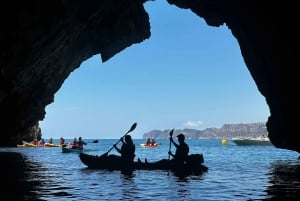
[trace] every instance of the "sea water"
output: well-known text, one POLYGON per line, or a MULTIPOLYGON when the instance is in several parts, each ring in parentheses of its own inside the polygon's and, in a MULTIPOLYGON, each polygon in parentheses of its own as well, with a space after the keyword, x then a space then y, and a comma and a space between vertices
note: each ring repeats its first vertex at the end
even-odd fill
MULTIPOLYGON (((201 200, 205 201, 226 200, 300 200, 300 160, 297 152, 276 148, 272 146, 239 146, 228 140, 227 145, 223 145, 220 140, 187 139, 186 141, 190 148, 190 154, 201 153, 204 157, 204 164, 209 170, 201 175, 191 175, 184 177, 178 177, 170 171, 156 170, 136 170, 129 174, 124 174, 119 171, 95 170, 88 169, 80 160, 77 153, 62 153, 61 148, 0 148, 1 156, 10 157, 10 153, 18 153, 17 160, 23 159, 23 163, 10 160, 8 165, 2 158, 1 163, 2 195, 10 195, 11 199, 26 200, 161 200, 176 200, 201 200)), ((160 145, 156 148, 144 148, 139 145, 146 141, 142 139, 133 139, 136 146, 136 159, 140 157, 142 161, 146 158, 150 162, 168 158, 169 140, 156 140, 160 145)), ((88 143, 84 148, 84 152, 93 155, 101 155, 112 148, 112 146, 119 139, 100 139, 98 143, 92 143, 93 139, 83 139, 88 143)), ((118 154, 113 148, 109 154, 118 154)), ((175 152, 175 147, 171 146, 171 151, 175 152)), ((71 142, 71 138, 66 141, 71 142)), ((117 146, 121 146, 121 142, 117 146)))

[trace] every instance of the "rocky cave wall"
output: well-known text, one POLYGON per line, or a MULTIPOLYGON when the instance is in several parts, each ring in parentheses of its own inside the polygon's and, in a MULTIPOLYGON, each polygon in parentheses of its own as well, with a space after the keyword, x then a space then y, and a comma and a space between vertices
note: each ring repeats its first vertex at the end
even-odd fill
MULTIPOLYGON (((103 63, 119 52, 150 37, 150 28, 149 17, 143 6, 144 3, 156 3, 143 0, 90 0, 86 1, 74 0, 47 0, 41 1, 35 0, 21 1, 13 0, 3 2, 0 8, 0 17, 2 28, 0 34, 1 48, 0 63, 0 97, 1 137, 0 146, 15 146, 17 141, 29 136, 38 135, 38 122, 45 118, 45 107, 54 101, 54 95, 60 88, 72 71, 79 67, 82 62, 96 54, 100 54, 103 63)), ((170 6, 176 6, 183 9, 189 9, 200 17, 204 19, 209 26, 227 25, 239 43, 244 60, 260 92, 265 98, 270 110, 270 116, 267 122, 267 127, 271 141, 277 147, 300 152, 300 143, 297 139, 297 132, 295 126, 299 119, 298 115, 300 108, 296 97, 298 89, 296 59, 296 46, 298 39, 298 35, 293 26, 297 26, 295 9, 297 3, 272 1, 272 4, 264 4, 260 1, 246 0, 168 0, 170 6)))

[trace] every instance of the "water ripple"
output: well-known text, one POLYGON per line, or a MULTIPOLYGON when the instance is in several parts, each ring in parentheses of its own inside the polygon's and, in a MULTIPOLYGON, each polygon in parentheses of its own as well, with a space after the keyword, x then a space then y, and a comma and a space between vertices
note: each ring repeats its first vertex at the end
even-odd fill
MULTIPOLYGON (((4 178, 5 188, 0 189, 2 196, 10 196, 14 200, 124 200, 172 200, 181 201, 199 200, 203 201, 228 200, 242 201, 249 200, 297 200, 300 196, 300 164, 297 153, 279 149, 270 146, 259 147, 235 146, 229 142, 229 146, 222 146, 218 140, 187 140, 190 147, 191 153, 203 153, 205 160, 205 165, 210 169, 202 175, 191 175, 184 177, 179 177, 168 171, 156 171, 140 170, 134 171, 130 174, 124 174, 119 171, 91 170, 86 168, 80 161, 77 154, 63 154, 59 148, 40 149, 36 148, 21 149, 15 148, 0 148, 0 160, 2 168, 1 178, 4 178), (14 192, 13 194, 7 192, 14 192)), ((168 141, 162 141, 162 145, 156 149, 145 149, 137 146, 136 155, 142 159, 146 158, 151 161, 167 158, 168 141)), ((97 144, 88 143, 89 154, 100 155, 110 148, 115 141, 105 141, 97 144)), ((141 143, 137 140, 136 144, 141 143)))

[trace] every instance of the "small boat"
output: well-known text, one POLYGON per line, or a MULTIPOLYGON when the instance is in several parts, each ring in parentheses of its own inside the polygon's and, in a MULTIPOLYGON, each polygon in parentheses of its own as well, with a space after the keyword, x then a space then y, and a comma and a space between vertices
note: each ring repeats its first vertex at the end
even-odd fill
POLYGON ((257 137, 238 137, 232 138, 232 140, 235 144, 240 145, 261 145, 265 146, 268 145, 272 145, 272 144, 269 139, 269 138, 264 136, 261 136, 257 137))
POLYGON ((143 143, 139 145, 145 148, 157 148, 159 145, 157 143, 151 144, 147 144, 143 143))
POLYGON ((62 153, 82 153, 83 151, 82 147, 81 149, 77 148, 75 148, 68 146, 62 146, 62 153))
MULTIPOLYGON (((171 170, 184 175, 189 174, 200 174, 207 171, 208 169, 204 164, 203 166, 204 159, 202 154, 193 154, 189 155, 186 163, 181 167, 175 167, 174 160, 163 159, 155 162, 142 162, 139 160, 132 163, 131 167, 125 169, 136 170, 171 170)), ((113 154, 109 155, 101 155, 103 156, 92 155, 84 153, 80 153, 79 156, 81 162, 91 169, 104 169, 112 171, 115 170, 124 170, 124 165, 121 160, 119 156, 113 154)))

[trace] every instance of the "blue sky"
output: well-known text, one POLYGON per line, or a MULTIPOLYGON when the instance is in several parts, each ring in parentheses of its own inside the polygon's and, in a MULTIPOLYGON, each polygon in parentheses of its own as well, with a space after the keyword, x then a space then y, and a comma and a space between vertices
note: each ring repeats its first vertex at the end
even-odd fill
POLYGON ((140 139, 144 133, 156 129, 162 130, 176 128, 174 129, 192 128, 201 130, 212 127, 220 128, 225 123, 243 123, 266 122, 269 115, 269 109, 264 98, 259 92, 244 62, 237 42, 226 25, 219 27, 209 27, 203 19, 198 17, 189 10, 184 10, 168 4, 164 1, 150 1, 144 5, 150 17, 151 29, 151 37, 139 44, 133 45, 102 64, 100 55, 96 55, 87 60, 67 78, 59 91, 55 95, 54 102, 46 107, 46 115, 44 120, 40 122, 43 139, 63 137, 70 138, 81 136, 85 138, 98 139, 117 139, 127 132, 133 123, 137 121, 137 127, 131 134, 133 138, 140 139))

